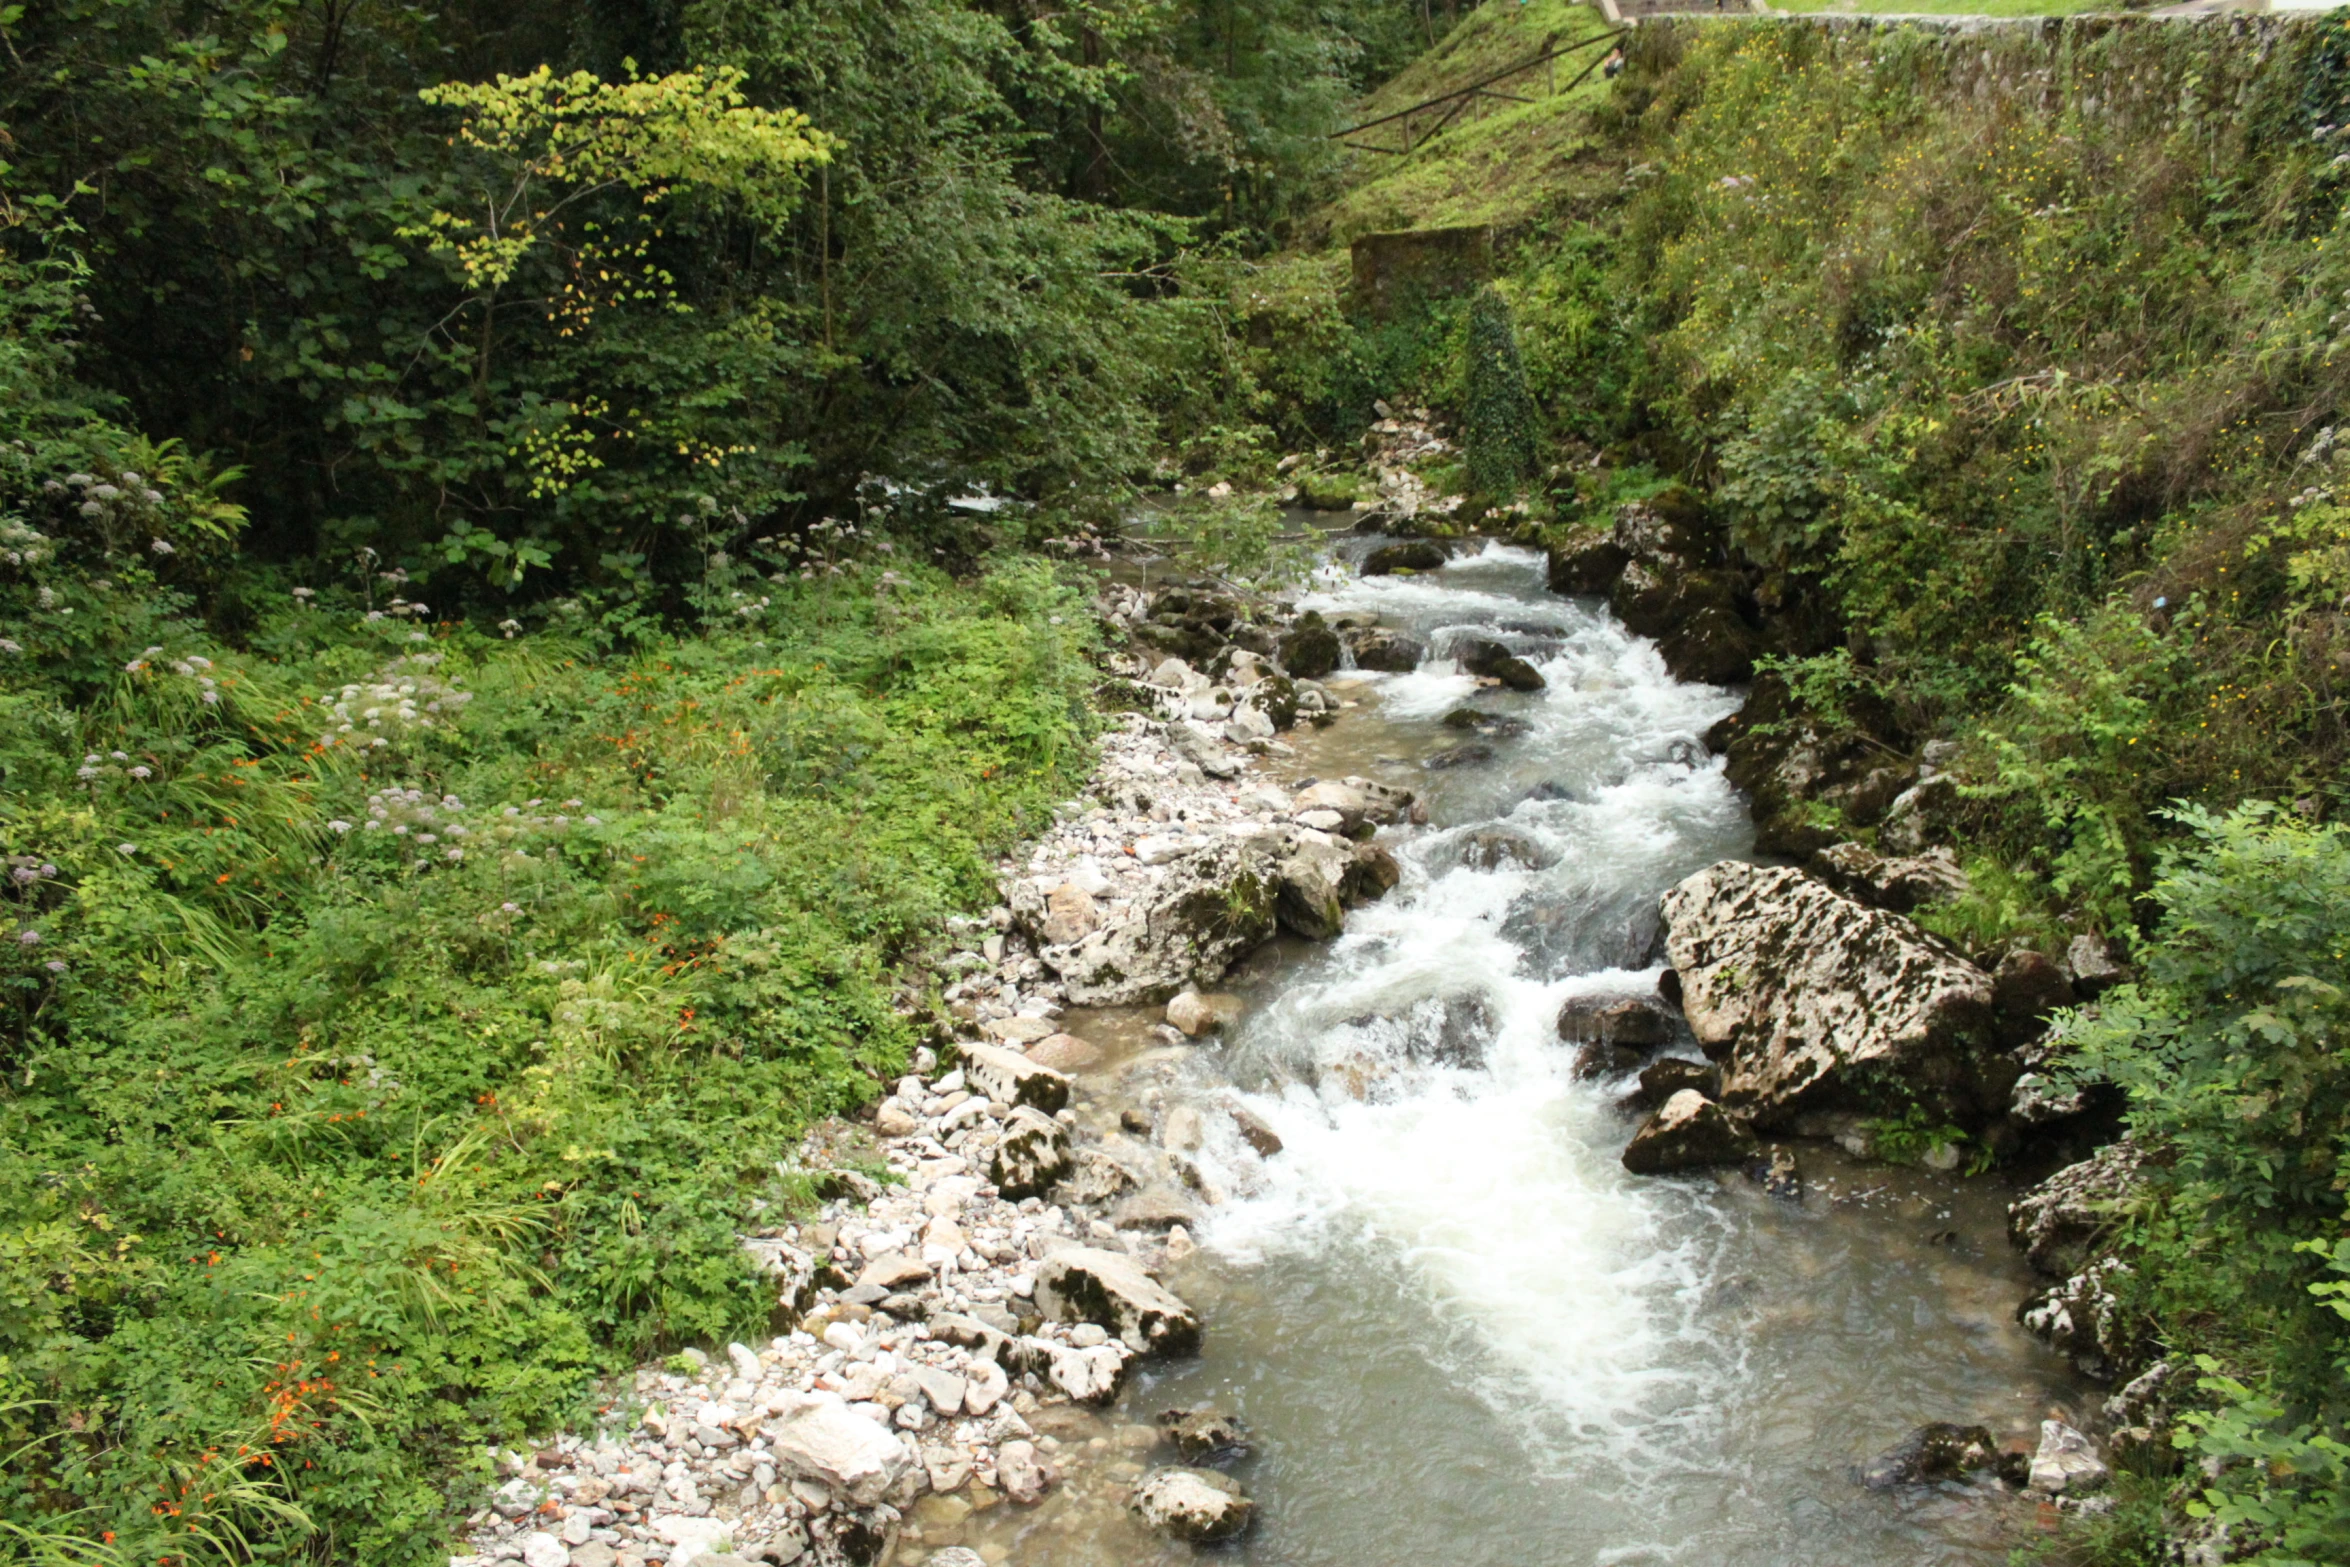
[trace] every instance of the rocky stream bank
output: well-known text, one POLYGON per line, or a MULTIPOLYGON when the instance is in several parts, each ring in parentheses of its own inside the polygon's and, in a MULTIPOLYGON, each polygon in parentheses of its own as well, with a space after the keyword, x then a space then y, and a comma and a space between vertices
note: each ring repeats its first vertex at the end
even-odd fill
MULTIPOLYGON (((1399 875, 1378 831, 1426 820, 1413 791, 1389 780, 1298 777, 1286 732, 1335 719, 1347 701, 1328 676, 1451 661, 1483 691, 1540 689, 1525 637, 1433 648, 1367 618, 1294 611, 1182 586, 1108 591, 1100 610, 1121 651, 1109 668, 1138 704, 1105 734, 1092 783, 1022 859, 1002 864, 1002 905, 956 929, 935 974, 952 1023, 861 1125, 809 1152, 835 1192, 815 1218, 745 1236, 778 1292, 777 1336, 640 1370, 594 1429, 500 1458, 501 1484, 472 1517, 469 1563, 520 1560, 532 1567, 917 1562, 963 1567, 1009 1559, 988 1514, 1082 1491, 1176 1540, 1220 1541, 1250 1528, 1255 1503, 1222 1468, 1248 1450, 1248 1433, 1220 1409, 1176 1408, 1146 1422, 1118 1408, 1136 1369, 1192 1355, 1212 1327, 1164 1283, 1230 1174, 1197 1158, 1210 1136, 1258 1161, 1281 1158, 1282 1140, 1232 1094, 1205 1102, 1174 1091, 1187 1057, 1236 1015, 1216 984, 1275 934, 1327 942, 1399 875), (1163 1006, 1156 1039, 1124 1055, 1061 1025, 1070 1008, 1163 1006), (855 1154, 888 1167, 887 1184, 851 1169, 855 1154)), ((1829 787, 1884 796, 1875 841, 1812 844, 1794 865, 1721 861, 1679 882, 1662 901, 1654 990, 1571 1000, 1556 1022, 1562 1047, 1639 1118, 1623 1164, 1641 1175, 1741 1166, 1781 1201, 1802 1202, 1801 1143, 1826 1139, 1852 1155, 1955 1164, 1967 1147, 2051 1161, 2094 1147, 2111 1107, 2048 1092, 2037 1055, 2048 1012, 2111 984, 2115 965, 2092 937, 2065 955, 1961 953, 1908 916, 1953 887, 1957 867, 1903 820, 1931 821, 1935 758, 1884 761, 1862 776, 1740 716, 1711 735, 1761 809, 1780 814, 1829 787)), ((2101 1425, 2143 1452, 2159 1428, 2164 1372, 2116 1337, 2104 1243, 2134 1164, 2125 1145, 2068 1165, 2014 1206, 2013 1235, 2051 1282, 2022 1319, 2098 1379, 2128 1381, 2101 1425)), ((1929 1423, 1854 1474, 1873 1488, 1931 1484, 1979 1472, 2074 1507, 2106 1472, 2093 1443, 2071 1421, 2049 1421, 2032 1451, 2003 1451, 1987 1429, 1929 1423)), ((1675 525, 1650 508, 1629 508, 1602 560, 1552 561, 1554 591, 1617 593, 1644 559, 1678 620, 1642 619, 1675 669, 1729 636, 1670 549, 1675 525)), ((1370 575, 1437 571, 1458 546, 1415 540, 1367 556, 1370 575)), ((1474 766, 1514 719, 1464 704, 1460 755, 1425 767, 1474 766)), ((1463 851, 1504 865, 1529 849, 1497 833, 1463 851)), ((1693 664, 1693 678, 1733 678, 1724 658, 1693 664)))

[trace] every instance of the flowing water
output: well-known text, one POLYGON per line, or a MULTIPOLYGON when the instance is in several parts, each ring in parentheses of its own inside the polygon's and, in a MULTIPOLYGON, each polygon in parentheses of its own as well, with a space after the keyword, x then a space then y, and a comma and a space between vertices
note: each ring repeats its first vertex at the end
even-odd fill
MULTIPOLYGON (((1251 1009, 1233 1036, 1186 1061, 1187 1091, 1211 1111, 1202 1172, 1226 1197, 1202 1221, 1202 1253, 1169 1276, 1208 1323, 1203 1357, 1146 1373, 1107 1419, 1068 1412, 1059 1438, 1095 1450, 1090 1479, 1035 1513, 919 1514, 906 1559, 958 1539, 1016 1567, 1179 1561, 1194 1553, 1147 1537, 1117 1513, 1120 1487, 1155 1455, 1140 1423, 1171 1404, 1218 1403, 1252 1426, 1261 1452, 1239 1471, 1261 1507, 1256 1529, 1223 1556, 1282 1567, 1525 1564, 2000 1564, 2030 1517, 1989 1483, 1888 1494, 1859 1489, 1850 1468, 1925 1419, 1980 1422, 2015 1440, 2073 1393, 2062 1366, 2011 1320, 2028 1281, 2000 1232, 2006 1193, 1991 1182, 1845 1163, 1807 1144, 1803 1202, 1774 1200, 1737 1173, 1636 1179, 1617 1160, 1633 1126, 1620 1083, 1575 1081, 1553 1020, 1568 996, 1654 993, 1657 894, 1690 871, 1751 846, 1744 810, 1699 736, 1738 703, 1735 692, 1679 683, 1596 603, 1547 595, 1538 554, 1494 546, 1432 574, 1361 581, 1335 568, 1312 604, 1328 615, 1371 614, 1435 650, 1417 672, 1334 681, 1356 706, 1327 732, 1300 735, 1292 778, 1358 773, 1413 783, 1429 803, 1430 824, 1386 833, 1404 881, 1330 944, 1277 943, 1234 978, 1251 1009), (1463 635, 1498 638, 1534 662, 1548 683, 1538 694, 1481 691, 1446 655, 1463 635), (1469 704, 1524 723, 1483 761, 1429 770, 1424 761, 1477 736, 1441 721, 1469 704), (1280 1135, 1284 1152, 1258 1161, 1213 1108, 1238 1096, 1280 1135)), ((1099 1040, 1138 1019, 1084 1019, 1099 1040)))

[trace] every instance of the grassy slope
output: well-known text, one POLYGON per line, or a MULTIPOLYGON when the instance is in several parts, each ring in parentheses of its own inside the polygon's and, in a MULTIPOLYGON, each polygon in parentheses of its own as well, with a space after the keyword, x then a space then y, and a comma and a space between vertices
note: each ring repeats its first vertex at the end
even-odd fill
POLYGON ((12 890, 22 937, 0 955, 0 1452, 0 1514, 67 1536, 73 1561, 204 1558, 203 1537, 251 1536, 274 1559, 394 1565, 445 1558, 449 1497, 469 1493, 484 1441, 517 1441, 571 1415, 594 1372, 682 1342, 719 1342, 764 1328, 769 1299, 735 1243, 762 1207, 806 1200, 808 1180, 778 1175, 811 1119, 859 1103, 903 1061, 913 1030, 892 1011, 890 964, 947 912, 993 898, 991 856, 1043 811, 1082 757, 1085 616, 1045 567, 1011 567, 973 585, 875 567, 812 585, 751 578, 710 634, 610 644, 583 620, 504 640, 459 625, 364 617, 358 595, 330 586, 314 608, 245 582, 258 621, 236 646, 217 640, 118 562, 111 579, 47 578, 74 618, 44 617, 0 676, 0 837, 54 875, 12 890), (441 710, 428 726, 387 717, 400 692, 361 691, 344 741, 326 693, 382 680, 441 710))
MULTIPOLYGON (((1481 223, 1509 226, 1591 179, 1584 161, 1593 148, 1585 125, 1588 109, 1606 90, 1596 72, 1572 91, 1551 92, 1554 73, 1545 65, 1495 83, 1496 88, 1536 100, 1522 105, 1486 99, 1407 155, 1355 152, 1345 171, 1346 190, 1300 234, 1308 248, 1345 243, 1359 234, 1391 229, 1481 223)), ((1555 46, 1605 31, 1597 9, 1555 0, 1534 0, 1529 5, 1488 4, 1471 13, 1432 51, 1364 100, 1357 123, 1377 118, 1486 77, 1555 46)), ((1562 89, 1601 51, 1596 47, 1559 60, 1554 83, 1562 89)), ((1357 139, 1395 146, 1401 140, 1392 124, 1357 139)))

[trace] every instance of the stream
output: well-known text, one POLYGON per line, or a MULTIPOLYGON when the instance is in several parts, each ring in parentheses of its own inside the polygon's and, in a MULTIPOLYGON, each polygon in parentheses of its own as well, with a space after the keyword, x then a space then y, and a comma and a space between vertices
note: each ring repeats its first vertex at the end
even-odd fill
MULTIPOLYGON (((1369 614, 1433 650, 1412 674, 1335 676, 1327 685, 1354 706, 1272 771, 1285 782, 1360 772, 1420 789, 1430 824, 1384 832, 1404 879, 1330 943, 1275 942, 1226 984, 1249 1003, 1240 1025, 1186 1060, 1187 1090, 1205 1108, 1240 1096, 1286 1146, 1262 1161, 1212 1112, 1200 1170, 1224 1200, 1205 1210, 1197 1254, 1168 1275, 1208 1324, 1201 1358, 1145 1370, 1106 1418, 1073 1412, 1059 1439, 1095 1452, 1086 1477, 1031 1513, 1000 1507, 956 1524, 950 1536, 1014 1567, 1180 1562, 1199 1553, 1149 1536, 1122 1513, 1123 1488, 1147 1463, 1173 1461, 1142 1428, 1161 1408, 1212 1402, 1250 1426, 1259 1452, 1236 1471, 1260 1506, 1253 1532, 1213 1555, 1282 1567, 1527 1564, 2004 1564, 2032 1512, 1989 1481, 1877 1494, 1852 1482, 1852 1467, 1927 1419, 1982 1423, 2008 1441, 2078 1396, 2066 1366, 2013 1322, 2029 1276, 2003 1237, 2004 1184, 1845 1161, 1826 1145, 1803 1144, 1804 1200, 1776 1200, 1736 1171, 1643 1180, 1618 1163, 1635 1122, 1621 1081, 1575 1081, 1554 1018, 1569 996, 1654 993, 1657 895, 1685 874, 1751 847, 1745 810, 1700 736, 1739 702, 1734 691, 1680 683, 1596 602, 1549 595, 1539 553, 1495 546, 1424 575, 1358 579, 1349 564, 1378 539, 1346 539, 1307 605, 1332 617, 1369 614), (1466 634, 1502 640, 1541 670, 1547 690, 1481 691, 1446 655, 1466 634), (1465 705, 1523 722, 1520 734, 1482 737, 1442 721, 1465 705), (1428 770, 1427 758, 1481 739, 1490 759, 1428 770)), ((1070 1016, 1071 1027, 1113 1050, 1099 1084, 1152 1042, 1140 1010, 1070 1016)))

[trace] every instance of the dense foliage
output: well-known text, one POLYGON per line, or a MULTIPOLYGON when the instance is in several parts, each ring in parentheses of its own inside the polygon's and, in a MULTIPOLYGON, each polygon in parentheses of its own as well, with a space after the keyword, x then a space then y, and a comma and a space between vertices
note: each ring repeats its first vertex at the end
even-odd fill
MULTIPOLYGON (((1424 35, 1417 4, 1104 3, 1061 12, 943 0, 671 5, 65 0, 0 12, 0 1151, 0 1560, 422 1562, 443 1555, 485 1451, 576 1415, 597 1374, 675 1345, 753 1333, 773 1305, 737 1238, 761 1214, 809 1197, 799 1139, 902 1064, 923 999, 907 965, 943 917, 993 898, 993 859, 1083 767, 1089 669, 1082 580, 1015 550, 1112 515, 1154 466, 1269 468, 1227 325, 1222 279, 1315 186, 1341 104, 1424 35), (946 505, 981 488, 1031 503, 946 505)), ((1184 521, 1244 567, 1270 547, 1262 509, 1238 504, 1184 521)))

